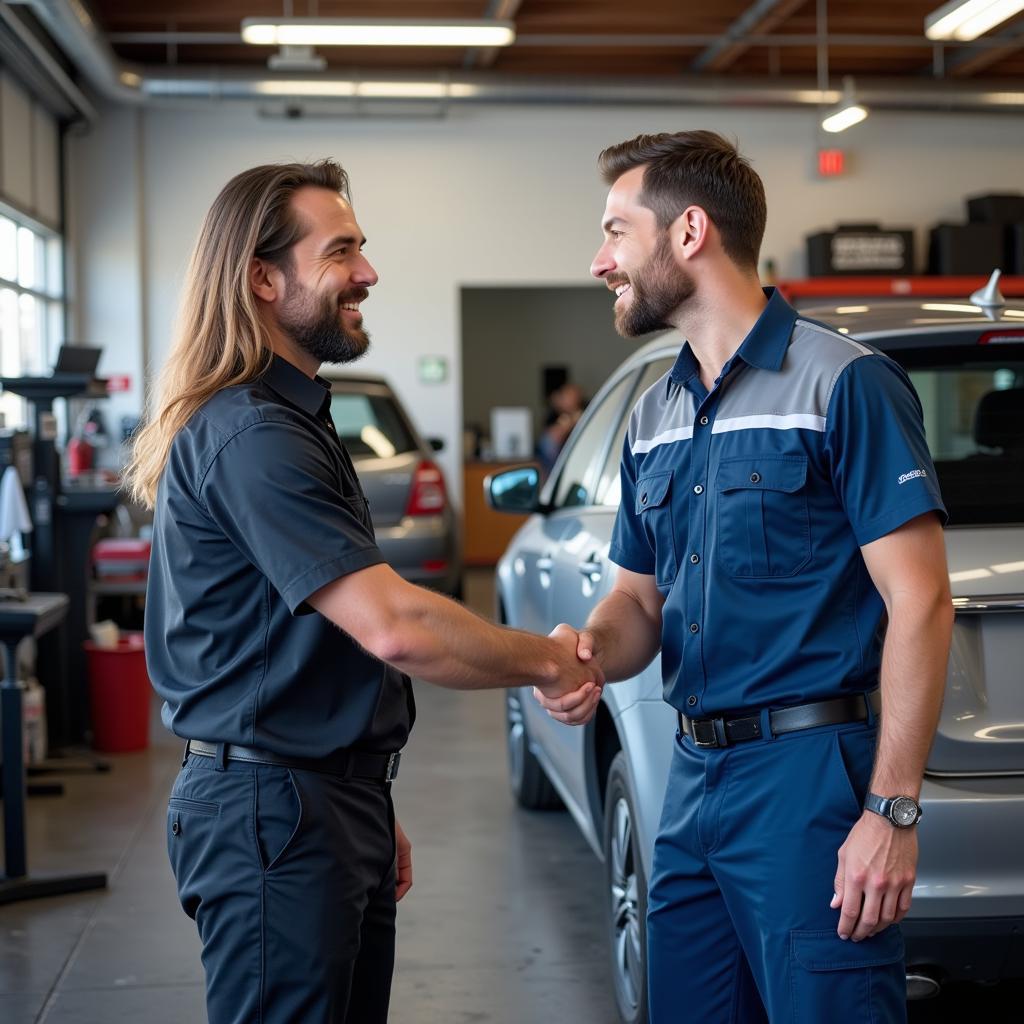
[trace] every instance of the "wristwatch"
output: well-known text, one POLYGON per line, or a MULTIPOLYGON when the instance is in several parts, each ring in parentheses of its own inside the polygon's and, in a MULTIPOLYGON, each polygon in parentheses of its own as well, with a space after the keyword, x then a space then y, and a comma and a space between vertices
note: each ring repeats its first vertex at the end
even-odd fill
POLYGON ((916 825, 922 817, 922 810, 920 805, 913 797, 902 795, 887 798, 869 792, 865 798, 864 808, 885 818, 896 828, 905 829, 916 825))

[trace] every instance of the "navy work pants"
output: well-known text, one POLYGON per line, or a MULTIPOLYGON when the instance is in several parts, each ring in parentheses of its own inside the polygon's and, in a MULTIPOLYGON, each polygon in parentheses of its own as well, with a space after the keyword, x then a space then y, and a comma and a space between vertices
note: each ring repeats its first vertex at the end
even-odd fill
POLYGON ((168 848, 182 906, 197 924, 203 947, 210 1024, 383 1024, 387 1020, 395 941, 395 850, 393 809, 388 785, 271 765, 257 765, 190 755, 174 783, 168 809, 168 848))
POLYGON ((860 723, 797 732, 719 749, 697 748, 689 738, 677 738, 654 858, 648 908, 649 1003, 651 1024, 897 1024, 906 1021, 903 939, 897 925, 858 943, 837 937, 839 910, 830 909, 839 848, 860 816, 872 768, 876 733, 874 724, 860 723))

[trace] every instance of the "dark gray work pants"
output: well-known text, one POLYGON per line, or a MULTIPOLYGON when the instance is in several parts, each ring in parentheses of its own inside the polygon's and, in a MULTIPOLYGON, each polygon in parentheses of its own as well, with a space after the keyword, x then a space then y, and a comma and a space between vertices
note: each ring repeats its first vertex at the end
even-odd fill
POLYGON ((184 912, 196 921, 203 947, 210 1024, 383 1024, 387 1020, 395 941, 395 854, 394 821, 389 785, 270 765, 255 765, 190 755, 174 783, 168 809, 168 849, 184 912))

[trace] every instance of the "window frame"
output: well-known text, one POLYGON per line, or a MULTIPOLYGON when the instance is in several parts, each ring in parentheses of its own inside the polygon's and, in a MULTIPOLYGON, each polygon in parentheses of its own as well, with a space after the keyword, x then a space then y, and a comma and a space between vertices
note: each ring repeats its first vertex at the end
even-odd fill
MULTIPOLYGON (((14 225, 14 278, 0 275, 0 291, 13 293, 20 308, 25 297, 34 300, 38 320, 37 333, 39 346, 35 353, 37 369, 26 366, 23 352, 19 358, 20 368, 19 375, 28 376, 46 373, 67 333, 66 256, 66 241, 61 231, 57 230, 9 203, 0 200, 0 217, 14 225), (21 259, 19 232, 24 229, 31 232, 43 244, 38 268, 42 279, 32 286, 21 283, 20 263, 21 259)), ((7 427, 20 427, 28 425, 28 408, 24 399, 18 399, 20 415, 8 417, 7 427)))

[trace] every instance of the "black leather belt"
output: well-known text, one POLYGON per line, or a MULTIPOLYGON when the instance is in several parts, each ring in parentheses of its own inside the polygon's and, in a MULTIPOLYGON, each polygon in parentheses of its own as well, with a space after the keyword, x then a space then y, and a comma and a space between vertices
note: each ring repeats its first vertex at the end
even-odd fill
MULTIPOLYGON (((263 749, 227 743, 224 747, 224 759, 239 762, 273 765, 300 770, 308 770, 350 778, 364 779, 387 783, 397 779, 401 753, 374 753, 355 751, 341 751, 323 758, 310 759, 285 757, 263 749)), ((192 754, 213 758, 218 756, 218 744, 195 740, 190 740, 186 742, 185 756, 192 754)))
MULTIPOLYGON (((881 708, 881 693, 877 689, 868 693, 771 710, 768 715, 772 735, 778 735, 823 726, 865 721, 869 718, 868 706, 877 717, 881 708)), ((699 719, 692 719, 678 712, 679 727, 682 734, 689 736, 697 747, 716 748, 762 738, 761 714, 699 719)))

